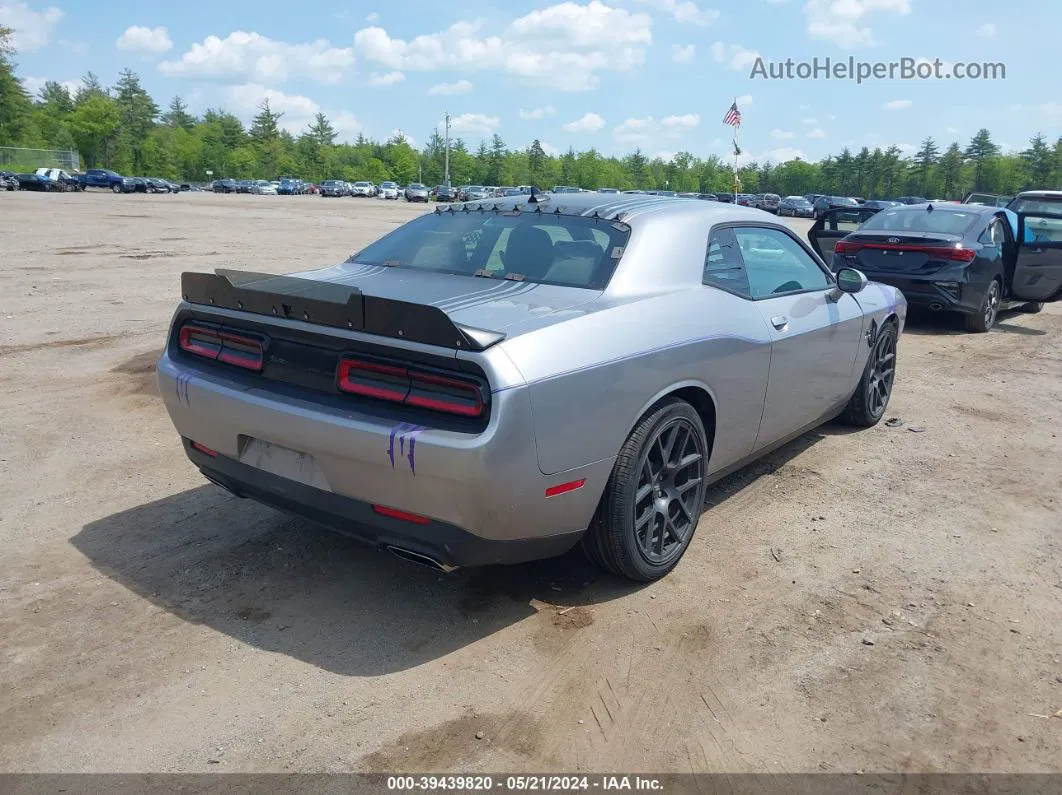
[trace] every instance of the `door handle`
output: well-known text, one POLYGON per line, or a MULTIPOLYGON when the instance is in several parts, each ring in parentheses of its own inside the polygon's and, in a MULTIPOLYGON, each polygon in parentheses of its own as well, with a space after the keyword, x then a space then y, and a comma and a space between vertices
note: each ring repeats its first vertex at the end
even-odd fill
POLYGON ((771 322, 775 329, 779 330, 783 330, 787 327, 788 323, 788 319, 784 316, 776 316, 771 319, 771 322))

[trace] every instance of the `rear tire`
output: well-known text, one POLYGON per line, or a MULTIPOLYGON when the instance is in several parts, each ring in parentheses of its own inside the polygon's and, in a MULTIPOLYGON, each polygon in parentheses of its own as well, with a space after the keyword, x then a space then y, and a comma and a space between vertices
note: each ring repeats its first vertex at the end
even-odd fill
POLYGON ((708 456, 708 444, 703 422, 691 405, 677 398, 666 398, 651 408, 632 430, 620 451, 597 511, 581 543, 588 558, 603 569, 637 582, 650 582, 660 579, 673 570, 687 550, 697 527, 705 497, 708 456))
POLYGON ((1044 302, 1030 302, 1025 304, 1021 307, 1021 311, 1025 313, 1034 314, 1039 313, 1044 309, 1044 302))
POLYGON ((1002 298, 1001 286, 999 279, 993 279, 986 291, 979 309, 975 314, 965 316, 964 321, 965 328, 969 331, 975 333, 987 333, 995 324, 1002 298))
POLYGON ((117 194, 121 193, 121 186, 117 184, 113 184, 115 185, 112 185, 112 191, 116 194, 117 194))
POLYGON ((841 420, 846 424, 858 427, 871 427, 877 424, 883 417, 889 401, 894 383, 898 335, 896 323, 890 320, 881 327, 875 340, 861 379, 841 416, 841 420))

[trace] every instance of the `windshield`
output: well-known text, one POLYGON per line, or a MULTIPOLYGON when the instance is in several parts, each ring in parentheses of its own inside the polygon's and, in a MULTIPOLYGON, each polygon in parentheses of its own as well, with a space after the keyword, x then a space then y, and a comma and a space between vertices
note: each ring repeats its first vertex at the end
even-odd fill
POLYGON ((629 227, 583 217, 530 212, 506 214, 480 212, 468 213, 434 212, 415 219, 364 249, 352 258, 353 262, 447 273, 517 279, 521 281, 604 290, 619 259, 614 254, 625 246, 629 235, 629 227))
POLYGON ((912 209, 905 207, 884 209, 866 221, 859 231, 889 231, 962 235, 975 223, 983 218, 980 213, 960 212, 938 209, 932 212, 922 208, 912 209))
POLYGON ((360 187, 367 187, 371 184, 369 182, 361 181, 355 183, 355 186, 360 187))
POLYGON ((484 186, 479 186, 473 185, 475 186, 469 186, 468 189, 469 192, 480 192, 484 190, 484 186))
POLYGON ((1008 208, 1014 212, 1023 213, 1062 215, 1062 194, 1056 197, 1017 197, 1010 202, 1008 208))
POLYGON ((397 187, 397 184, 393 182, 386 182, 382 183, 381 187, 388 188, 393 188, 397 187))
POLYGON ((421 190, 425 189, 425 185, 418 183, 413 183, 408 186, 408 189, 413 190, 421 190))

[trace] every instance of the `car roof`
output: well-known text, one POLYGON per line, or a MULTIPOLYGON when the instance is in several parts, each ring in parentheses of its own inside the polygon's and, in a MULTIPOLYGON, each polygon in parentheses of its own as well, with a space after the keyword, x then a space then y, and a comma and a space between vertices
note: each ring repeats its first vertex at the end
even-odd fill
POLYGON ((1034 190, 1032 191, 1024 191, 1017 194, 1014 198, 1034 198, 1057 199, 1062 199, 1062 191, 1046 190, 1034 190))
POLYGON ((998 214, 1002 208, 987 205, 975 204, 963 204, 951 202, 925 202, 917 204, 902 204, 887 209, 901 211, 911 210, 924 212, 929 205, 933 206, 933 212, 964 212, 987 215, 998 214))
POLYGON ((726 221, 755 221, 777 223, 773 215, 760 210, 733 205, 728 203, 706 202, 696 198, 639 194, 606 194, 607 200, 600 194, 590 192, 554 194, 546 200, 532 202, 530 196, 510 197, 465 202, 443 208, 436 208, 436 212, 460 211, 464 208, 505 211, 519 210, 525 212, 557 213, 562 215, 594 217, 626 222, 634 218, 641 224, 657 218, 698 215, 708 224, 726 221))

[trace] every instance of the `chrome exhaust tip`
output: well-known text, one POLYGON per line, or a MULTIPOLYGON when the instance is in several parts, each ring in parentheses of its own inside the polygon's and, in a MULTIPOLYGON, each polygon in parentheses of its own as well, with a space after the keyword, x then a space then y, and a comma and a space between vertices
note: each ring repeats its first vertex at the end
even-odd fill
POLYGON ((427 555, 403 548, 391 545, 386 545, 385 549, 400 559, 444 573, 450 573, 458 569, 458 567, 445 564, 427 555))

